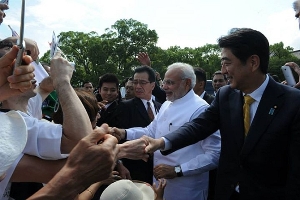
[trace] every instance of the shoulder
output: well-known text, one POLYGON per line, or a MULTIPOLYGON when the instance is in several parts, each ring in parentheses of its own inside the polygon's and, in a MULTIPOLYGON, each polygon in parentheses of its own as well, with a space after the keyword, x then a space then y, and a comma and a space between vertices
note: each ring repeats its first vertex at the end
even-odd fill
POLYGON ((120 102, 120 105, 126 105, 133 104, 134 100, 134 98, 132 99, 124 100, 120 102))
POLYGON ((297 98, 299 101, 300 95, 300 90, 296 89, 297 88, 292 87, 279 83, 276 82, 272 80, 270 80, 265 90, 269 93, 274 93, 278 96, 284 95, 289 98, 297 98))
POLYGON ((153 100, 152 100, 155 106, 161 107, 162 104, 160 102, 153 100))

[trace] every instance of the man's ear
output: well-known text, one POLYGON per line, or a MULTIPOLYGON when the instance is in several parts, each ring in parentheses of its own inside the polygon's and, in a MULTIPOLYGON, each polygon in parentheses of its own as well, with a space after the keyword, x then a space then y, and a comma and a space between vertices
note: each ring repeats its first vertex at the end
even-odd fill
POLYGON ((201 87, 201 88, 205 88, 205 81, 203 79, 202 81, 198 81, 198 85, 202 86, 201 87))
POLYGON ((249 59, 250 65, 252 69, 251 71, 253 72, 257 70, 258 68, 259 70, 260 63, 260 59, 258 55, 252 55, 249 59))
POLYGON ((186 86, 190 87, 191 85, 191 80, 192 79, 188 78, 186 80, 186 86))
POLYGON ((157 83, 153 82, 151 83, 150 83, 153 91, 154 87, 155 89, 155 84, 157 83))

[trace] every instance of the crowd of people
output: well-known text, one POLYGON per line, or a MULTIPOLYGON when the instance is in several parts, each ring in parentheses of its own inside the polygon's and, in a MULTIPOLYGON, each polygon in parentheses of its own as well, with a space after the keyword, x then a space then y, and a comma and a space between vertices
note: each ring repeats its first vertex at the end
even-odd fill
MULTIPOLYGON (((150 57, 145 51, 136 56, 141 65, 135 69, 132 75, 123 81, 124 91, 120 88, 121 82, 115 74, 101 74, 96 89, 91 81, 84 81, 81 88, 72 88, 71 81, 74 71, 69 62, 61 56, 61 52, 57 50, 49 65, 49 73, 37 84, 38 77, 33 64, 39 55, 38 45, 32 40, 25 39, 27 49, 30 55, 24 55, 22 65, 14 69, 13 64, 19 50, 15 44, 17 38, 11 37, 0 41, 0 121, 11 122, 7 126, 15 129, 0 127, 0 134, 6 142, 0 142, 0 167, 6 170, 0 175, 0 199, 48 199, 107 200, 111 199, 202 200, 211 199, 222 200, 287 200, 300 199, 300 101, 300 67, 294 62, 284 63, 299 75, 299 82, 293 87, 287 86, 282 82, 278 82, 268 74, 269 56, 269 40, 260 32, 249 28, 239 28, 218 39, 218 44, 221 49, 221 69, 212 75, 213 96, 205 92, 206 74, 202 68, 179 62, 169 65, 166 72, 162 77, 152 69, 150 57), (20 143, 25 144, 20 152, 8 150, 15 148, 16 144, 5 137, 11 131, 19 131, 26 135, 20 143), (51 114, 47 113, 47 120, 43 119, 42 108, 49 95, 54 92, 57 97, 51 114), (20 126, 14 126, 17 117, 20 126), (16 158, 8 160, 14 152, 16 158)), ((0 2, 0 23, 2 23, 7 5, 0 2)), ((296 18, 300 17, 300 0, 293 3, 296 18)))

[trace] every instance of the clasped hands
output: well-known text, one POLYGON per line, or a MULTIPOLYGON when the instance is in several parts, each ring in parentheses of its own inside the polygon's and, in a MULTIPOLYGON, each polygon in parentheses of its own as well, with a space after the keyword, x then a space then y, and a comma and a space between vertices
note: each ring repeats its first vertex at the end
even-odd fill
MULTIPOLYGON (((142 136, 142 137, 138 139, 125 142, 121 144, 118 144, 120 151, 118 155, 118 159, 125 158, 136 160, 143 159, 141 160, 147 161, 149 157, 149 155, 159 149, 163 148, 164 144, 163 139, 154 139, 150 137, 146 136, 142 136)), ((114 136, 118 139, 118 141, 125 139, 125 129, 119 129, 114 127, 109 129, 109 133, 114 136)))

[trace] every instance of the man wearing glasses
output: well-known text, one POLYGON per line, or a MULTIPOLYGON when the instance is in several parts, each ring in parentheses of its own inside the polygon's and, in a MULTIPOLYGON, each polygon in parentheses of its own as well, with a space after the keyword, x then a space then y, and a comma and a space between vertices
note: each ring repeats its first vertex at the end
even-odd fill
MULTIPOLYGON (((120 102, 118 109, 119 113, 117 117, 118 124, 117 127, 121 128, 144 127, 148 126, 152 121, 157 114, 161 106, 161 104, 156 101, 152 99, 152 91, 155 86, 155 73, 153 69, 147 66, 142 66, 135 69, 133 78, 132 79, 132 83, 135 97, 129 100, 124 101, 120 102)), ((130 172, 130 175, 133 180, 138 180, 142 181, 147 182, 152 185, 153 179, 153 161, 152 157, 146 162, 139 160, 135 160, 123 159, 123 163, 125 167, 127 167, 130 172)), ((124 178, 130 178, 129 176, 124 178)))
MULTIPOLYGON (((209 171, 217 167, 218 163, 220 148, 221 144, 219 132, 217 132, 202 141, 189 146, 175 152, 167 156, 163 156, 159 151, 154 152, 154 168, 153 173, 156 180, 163 178, 167 179, 167 183, 164 194, 165 199, 188 200, 207 200, 209 171)), ((138 127, 127 129, 112 129, 115 133, 119 134, 121 138, 129 140, 137 139, 145 135, 155 138, 159 138, 177 129, 185 123, 190 121, 195 118, 209 106, 204 100, 194 93, 193 88, 196 82, 196 78, 193 67, 184 63, 175 63, 169 66, 164 78, 163 84, 163 88, 166 94, 167 101, 163 104, 159 112, 155 117, 151 124, 144 128, 138 127)))

